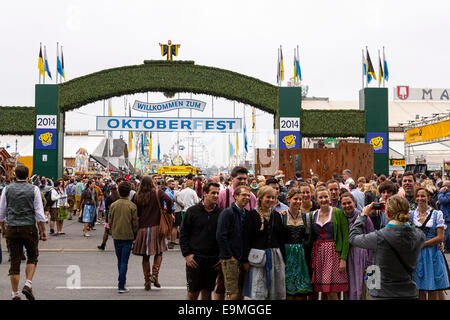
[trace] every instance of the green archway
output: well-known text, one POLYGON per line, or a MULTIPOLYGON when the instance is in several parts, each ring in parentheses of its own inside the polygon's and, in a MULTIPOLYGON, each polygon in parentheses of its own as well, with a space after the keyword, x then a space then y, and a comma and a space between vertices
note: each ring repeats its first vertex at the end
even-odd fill
POLYGON ((60 110, 64 112, 75 109, 92 102, 122 95, 147 92, 188 92, 226 98, 247 104, 273 114, 276 112, 278 104, 278 87, 248 76, 227 70, 211 67, 195 65, 193 61, 144 61, 143 65, 128 66, 104 70, 74 79, 59 85, 58 93, 60 110))
MULTIPOLYGON (((140 65, 127 66, 103 70, 98 72, 79 77, 58 85, 58 104, 60 112, 66 112, 100 100, 131 94, 145 92, 185 92, 203 94, 230 99, 250 105, 272 114, 277 114, 278 104, 279 87, 275 86, 252 77, 227 70, 211 67, 195 65, 194 61, 178 61, 152 60, 140 65)), ((345 137, 352 136, 365 137, 365 110, 301 110, 302 136, 307 137, 345 137)), ((34 107, 6 107, 0 107, 0 134, 33 135, 35 128, 36 112, 34 107)))

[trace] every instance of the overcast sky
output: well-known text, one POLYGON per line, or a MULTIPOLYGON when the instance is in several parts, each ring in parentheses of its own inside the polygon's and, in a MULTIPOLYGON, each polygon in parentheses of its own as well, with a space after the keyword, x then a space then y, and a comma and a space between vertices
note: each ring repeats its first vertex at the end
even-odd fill
MULTIPOLYGON (((56 76, 56 42, 63 44, 66 80, 114 67, 140 64, 146 59, 162 59, 158 42, 166 43, 168 39, 181 44, 178 60, 194 60, 197 65, 213 66, 238 72, 276 85, 277 48, 282 44, 285 61, 285 78, 292 77, 293 48, 299 45, 303 83, 309 86, 309 96, 328 97, 332 100, 357 100, 361 82, 361 49, 368 47, 375 70, 378 62, 378 50, 385 46, 390 75, 389 88, 402 84, 414 87, 448 88, 449 59, 450 1, 337 1, 333 0, 299 1, 210 1, 55 1, 19 1, 2 1, 0 6, 1 62, 3 75, 0 79, 0 106, 34 106, 34 84, 38 82, 37 61, 40 41, 47 46, 47 54, 52 75, 56 76)), ((95 129, 94 120, 81 121, 73 115, 73 119, 66 129, 95 129)), ((78 112, 96 115, 101 110, 101 103, 78 108, 78 112)), ((119 109, 123 98, 114 100, 119 109)), ((128 97, 132 103, 139 95, 128 97)), ((156 100, 163 95, 152 95, 156 100)))

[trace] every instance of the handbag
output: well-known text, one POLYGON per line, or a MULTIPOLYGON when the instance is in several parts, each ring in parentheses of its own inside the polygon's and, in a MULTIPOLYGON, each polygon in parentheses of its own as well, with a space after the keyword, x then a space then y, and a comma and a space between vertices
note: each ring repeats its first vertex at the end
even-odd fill
POLYGON ((159 232, 160 237, 165 237, 170 235, 172 229, 173 221, 174 220, 172 215, 167 213, 166 211, 162 209, 160 201, 158 195, 158 191, 156 191, 156 197, 158 204, 160 213, 160 217, 159 232))
POLYGON ((249 253, 248 260, 250 265, 256 267, 264 267, 266 263, 266 255, 265 250, 263 250, 252 248, 249 253))

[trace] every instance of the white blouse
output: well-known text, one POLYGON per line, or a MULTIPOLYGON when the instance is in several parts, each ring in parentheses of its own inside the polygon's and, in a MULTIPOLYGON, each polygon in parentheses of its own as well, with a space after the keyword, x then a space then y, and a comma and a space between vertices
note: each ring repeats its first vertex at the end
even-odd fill
POLYGON ((317 210, 317 214, 316 216, 315 223, 322 227, 326 224, 330 222, 332 218, 333 214, 333 209, 335 209, 331 207, 330 210, 329 215, 327 221, 323 223, 323 224, 319 222, 320 209, 317 210))
MULTIPOLYGON (((433 209, 434 211, 433 216, 430 218, 425 227, 430 227, 430 229, 433 225, 434 217, 437 213, 436 224, 436 228, 443 227, 445 231, 446 227, 443 212, 439 210, 434 210, 433 208, 429 207, 427 211, 427 216, 433 209)), ((419 211, 417 208, 414 212, 414 216, 413 221, 416 226, 420 227, 422 225, 419 221, 419 211)))

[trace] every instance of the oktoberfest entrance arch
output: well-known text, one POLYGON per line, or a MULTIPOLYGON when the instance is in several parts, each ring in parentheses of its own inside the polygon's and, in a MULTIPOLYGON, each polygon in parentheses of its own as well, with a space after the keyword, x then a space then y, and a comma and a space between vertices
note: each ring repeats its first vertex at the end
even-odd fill
MULTIPOLYGON (((193 61, 171 61, 147 60, 141 65, 127 66, 103 70, 74 79, 61 84, 36 84, 35 89, 35 107, 0 107, 0 118, 5 120, 0 123, 0 134, 34 135, 33 173, 55 178, 63 175, 63 164, 64 113, 97 101, 129 94, 152 92, 162 92, 172 94, 183 92, 221 97, 247 104, 274 115, 274 130, 278 130, 285 119, 299 119, 299 126, 291 130, 298 138, 295 148, 301 148, 301 137, 356 137, 367 139, 366 127, 370 127, 370 132, 387 132, 387 88, 366 88, 360 91, 361 110, 302 110, 301 105, 302 96, 300 87, 278 87, 255 78, 231 71, 212 67, 196 65, 193 61), (377 115, 385 107, 386 119, 379 120, 377 115), (23 119, 20 123, 12 120, 18 118, 23 119)), ((382 159, 379 166, 375 157, 374 168, 376 172, 388 172, 388 154, 386 160, 382 159)))

